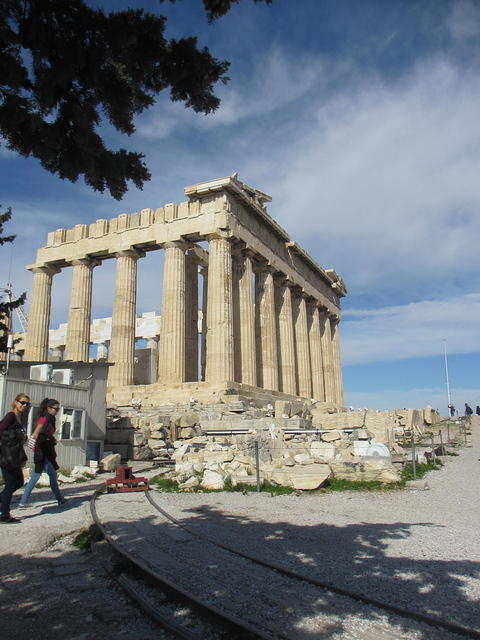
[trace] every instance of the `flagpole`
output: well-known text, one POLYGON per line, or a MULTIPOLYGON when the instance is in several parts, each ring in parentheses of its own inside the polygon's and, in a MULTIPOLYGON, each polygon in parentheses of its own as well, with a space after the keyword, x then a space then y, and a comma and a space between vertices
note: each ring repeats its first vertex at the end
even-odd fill
POLYGON ((448 410, 450 410, 450 406, 452 405, 451 399, 450 388, 449 380, 448 363, 447 359, 446 340, 444 340, 444 349, 445 371, 445 376, 446 382, 447 396, 448 410))

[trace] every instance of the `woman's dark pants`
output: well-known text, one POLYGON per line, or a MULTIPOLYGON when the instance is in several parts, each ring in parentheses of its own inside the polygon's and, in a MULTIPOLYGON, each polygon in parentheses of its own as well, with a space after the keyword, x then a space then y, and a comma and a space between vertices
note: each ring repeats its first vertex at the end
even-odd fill
POLYGON ((15 491, 23 486, 24 482, 23 472, 21 467, 12 470, 2 466, 1 469, 5 483, 3 491, 0 493, 1 515, 4 516, 8 516, 10 512, 10 506, 12 495, 15 491))

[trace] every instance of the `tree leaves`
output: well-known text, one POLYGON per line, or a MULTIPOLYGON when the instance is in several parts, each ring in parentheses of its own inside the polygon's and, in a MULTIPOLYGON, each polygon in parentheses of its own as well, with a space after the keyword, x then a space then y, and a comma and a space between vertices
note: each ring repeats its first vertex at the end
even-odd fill
MULTIPOLYGON (((121 11, 108 14, 90 7, 82 0, 0 0, 0 132, 8 148, 26 157, 33 156, 49 171, 73 182, 82 176, 87 184, 97 191, 108 189, 114 198, 121 199, 127 190, 129 180, 140 188, 151 178, 142 154, 121 149, 117 151, 108 148, 98 131, 103 119, 124 134, 130 135, 135 131, 134 117, 153 104, 157 95, 169 87, 171 100, 182 101, 196 112, 211 113, 220 105, 213 91, 216 81, 227 82, 228 62, 215 59, 206 48, 198 49, 196 37, 166 40, 164 35, 166 19, 146 12, 142 9, 121 11)), ((203 0, 210 21, 225 14, 236 0, 203 0)))

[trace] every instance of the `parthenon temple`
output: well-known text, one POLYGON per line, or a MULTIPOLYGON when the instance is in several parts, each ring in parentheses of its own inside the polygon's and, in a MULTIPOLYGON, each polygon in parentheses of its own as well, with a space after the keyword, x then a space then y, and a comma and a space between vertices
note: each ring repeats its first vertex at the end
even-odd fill
POLYGON ((310 398, 339 407, 344 404, 339 339, 340 297, 347 295, 344 283, 333 269, 323 269, 268 215, 266 205, 272 198, 241 182, 235 175, 185 187, 188 201, 106 219, 49 232, 47 245, 38 250, 35 264, 27 267, 33 274, 28 330, 25 339, 24 360, 45 362, 48 358, 52 279, 61 270, 71 266, 73 271, 63 359, 73 361, 90 360, 92 279, 95 269, 109 258, 117 261, 108 354, 109 368, 108 388, 110 405, 125 405, 135 399, 147 404, 193 398, 209 402, 227 394, 268 399, 310 398), (150 251, 164 251, 163 284, 160 319, 148 345, 158 351, 156 378, 148 384, 134 384, 136 321, 137 262, 150 251))

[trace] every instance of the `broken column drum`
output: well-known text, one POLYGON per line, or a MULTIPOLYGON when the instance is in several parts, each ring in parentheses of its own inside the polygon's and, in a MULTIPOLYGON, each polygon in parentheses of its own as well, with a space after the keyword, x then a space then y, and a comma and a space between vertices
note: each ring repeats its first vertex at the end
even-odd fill
POLYGON ((92 340, 101 346, 109 343, 108 358, 112 365, 109 374, 110 404, 128 403, 132 398, 151 404, 194 397, 216 399, 226 394, 269 399, 304 397, 342 407, 343 399, 339 333, 340 299, 347 293, 343 282, 333 269, 323 269, 268 215, 266 204, 272 198, 241 182, 235 175, 184 188, 189 201, 141 211, 49 233, 47 245, 38 250, 36 262, 28 267, 34 275, 29 324, 23 358, 35 361, 47 359, 52 277, 61 270, 72 266, 73 276, 65 344, 54 344, 57 359, 64 349, 66 360, 88 361, 89 353, 92 280, 105 259, 115 259, 117 264, 110 334, 92 340), (158 375, 153 384, 133 385, 136 321, 136 288, 138 260, 154 250, 165 253, 161 318, 144 337, 158 343, 158 375))

